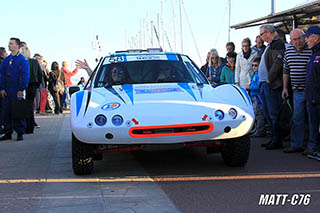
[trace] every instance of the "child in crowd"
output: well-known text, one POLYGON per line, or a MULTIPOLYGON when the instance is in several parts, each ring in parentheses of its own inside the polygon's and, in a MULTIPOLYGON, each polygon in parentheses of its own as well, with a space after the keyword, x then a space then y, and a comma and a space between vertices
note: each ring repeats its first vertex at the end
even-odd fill
POLYGON ((262 103, 263 105, 260 95, 260 90, 259 83, 260 85, 259 78, 258 69, 261 59, 262 58, 258 57, 254 59, 252 64, 253 70, 254 71, 249 90, 252 102, 255 115, 255 122, 254 129, 252 132, 251 136, 256 137, 264 137, 265 135, 265 119, 263 113, 263 108, 262 103))
POLYGON ((235 83, 235 64, 236 56, 237 54, 233 52, 229 52, 228 54, 227 52, 227 63, 222 69, 220 77, 220 80, 222 83, 233 84, 235 83))

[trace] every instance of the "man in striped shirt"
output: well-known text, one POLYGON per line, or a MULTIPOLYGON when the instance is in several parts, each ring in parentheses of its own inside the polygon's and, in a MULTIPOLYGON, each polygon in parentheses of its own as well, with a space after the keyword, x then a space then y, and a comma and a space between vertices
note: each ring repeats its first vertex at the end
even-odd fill
POLYGON ((306 106, 304 95, 306 75, 307 64, 312 54, 312 50, 307 47, 305 40, 300 36, 304 34, 304 32, 302 29, 295 29, 290 32, 290 37, 292 45, 286 48, 284 59, 283 81, 283 85, 282 98, 284 99, 288 97, 288 87, 291 86, 293 90, 293 123, 290 134, 291 138, 290 147, 283 149, 285 153, 303 152, 302 144, 303 146, 304 137, 306 106), (291 85, 289 85, 289 77, 291 81, 291 85))

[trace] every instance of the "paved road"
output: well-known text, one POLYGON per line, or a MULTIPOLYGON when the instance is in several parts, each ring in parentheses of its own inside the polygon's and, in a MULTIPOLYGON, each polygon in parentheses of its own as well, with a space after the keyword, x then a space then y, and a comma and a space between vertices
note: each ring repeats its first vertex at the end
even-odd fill
POLYGON ((73 174, 71 166, 71 146, 70 119, 68 114, 57 116, 50 116, 36 117, 41 128, 36 130, 34 135, 25 135, 25 141, 19 142, 14 140, 0 142, 0 212, 113 212, 117 213, 124 212, 191 212, 310 212, 319 212, 320 206, 320 162, 308 159, 300 154, 283 154, 281 150, 269 151, 264 150, 259 145, 267 139, 256 139, 252 140, 251 156, 247 165, 242 168, 231 168, 225 166, 219 154, 207 155, 204 148, 198 148, 169 151, 138 153, 123 152, 119 153, 104 153, 104 161, 97 161, 95 165, 94 174, 80 177, 73 174), (282 199, 278 205, 264 206, 258 205, 261 194, 288 194, 287 201, 297 194, 311 194, 310 204, 306 206, 287 202, 282 206, 282 199))

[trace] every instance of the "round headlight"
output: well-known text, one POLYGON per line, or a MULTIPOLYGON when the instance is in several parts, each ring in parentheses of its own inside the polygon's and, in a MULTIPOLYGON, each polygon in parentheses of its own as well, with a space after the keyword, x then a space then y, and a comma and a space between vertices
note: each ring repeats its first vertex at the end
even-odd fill
POLYGON ((218 110, 216 111, 215 112, 215 117, 220 120, 223 120, 224 116, 224 115, 223 111, 219 110, 218 110))
POLYGON ((112 117, 112 121, 113 125, 117 126, 121 126, 123 124, 123 120, 122 116, 118 115, 116 115, 112 117))
POLYGON ((95 123, 99 126, 102 126, 106 124, 107 120, 107 119, 104 115, 100 114, 98 115, 97 115, 95 119, 95 123))
POLYGON ((228 113, 229 113, 230 117, 233 119, 235 119, 237 116, 237 110, 233 108, 231 108, 228 113))

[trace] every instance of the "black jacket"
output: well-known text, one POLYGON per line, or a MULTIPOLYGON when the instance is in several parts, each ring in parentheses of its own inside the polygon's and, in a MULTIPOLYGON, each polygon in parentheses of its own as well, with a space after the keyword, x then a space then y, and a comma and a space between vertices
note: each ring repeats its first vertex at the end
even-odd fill
POLYGON ((29 85, 37 85, 37 87, 39 87, 42 80, 42 70, 39 63, 36 59, 29 59, 30 72, 30 76, 29 85))
POLYGON ((200 68, 200 69, 203 73, 205 76, 206 72, 208 66, 208 62, 205 62, 207 63, 200 68))
POLYGON ((283 60, 285 49, 285 45, 283 41, 278 37, 277 36, 270 44, 269 48, 267 49, 264 57, 266 65, 268 72, 268 80, 270 81, 271 87, 272 89, 276 89, 282 87, 283 83, 282 77, 283 75, 283 60))
POLYGON ((320 52, 320 43, 318 43, 312 48, 313 54, 310 59, 307 65, 306 85, 305 92, 305 100, 314 104, 319 104, 320 102, 320 52))
POLYGON ((49 73, 49 83, 48 88, 49 90, 53 90, 57 89, 54 87, 56 87, 59 76, 59 74, 61 75, 60 78, 61 82, 62 80, 65 85, 65 78, 64 73, 60 70, 54 70, 49 73))

